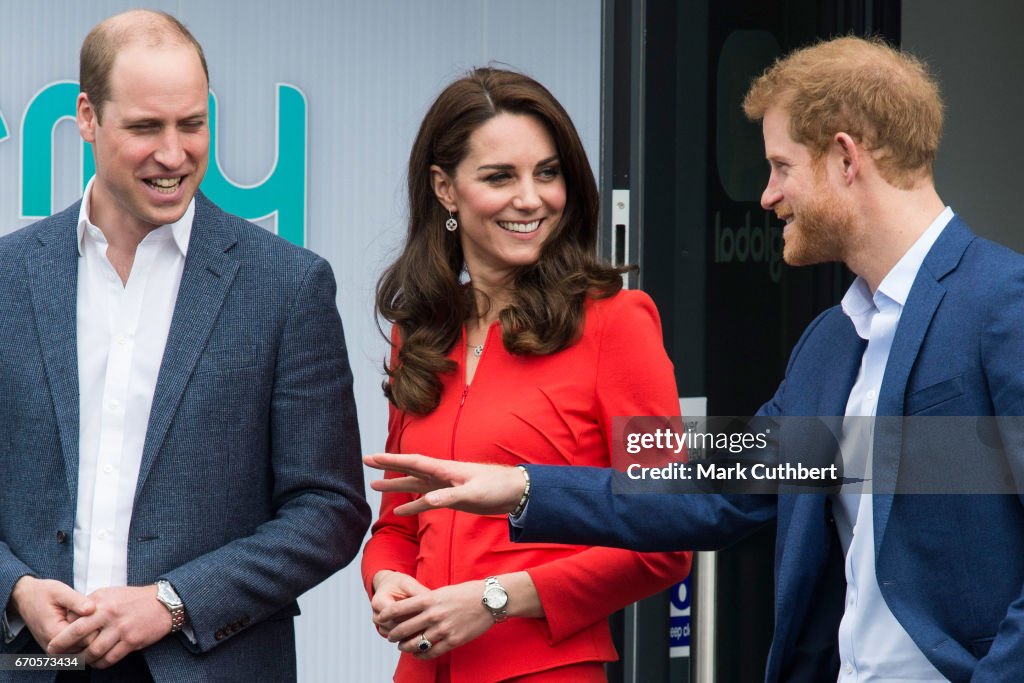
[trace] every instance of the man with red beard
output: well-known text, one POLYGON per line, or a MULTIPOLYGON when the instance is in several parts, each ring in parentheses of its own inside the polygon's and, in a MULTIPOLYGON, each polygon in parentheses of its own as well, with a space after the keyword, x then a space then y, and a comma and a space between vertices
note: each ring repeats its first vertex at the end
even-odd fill
MULTIPOLYGON (((977 237, 937 196, 932 169, 942 129, 942 105, 936 85, 921 62, 878 41, 844 37, 802 49, 777 62, 754 82, 743 104, 748 117, 761 121, 771 174, 761 204, 784 220, 784 258, 791 266, 841 260, 858 276, 841 303, 813 320, 793 351, 783 383, 758 414, 777 421, 790 416, 828 416, 841 426, 840 449, 870 462, 872 493, 818 492, 798 494, 782 487, 773 495, 684 495, 647 491, 649 495, 623 495, 626 475, 611 470, 530 466, 523 469, 437 461, 414 455, 375 455, 366 463, 415 475, 373 483, 376 489, 426 492, 407 507, 407 514, 442 506, 482 513, 510 512, 514 540, 580 543, 655 550, 723 548, 769 520, 777 520, 775 628, 766 681, 1024 681, 1024 438, 1018 425, 1024 406, 1024 257, 977 237), (1004 488, 972 491, 1010 495, 901 495, 916 474, 939 468, 944 449, 961 458, 948 480, 963 478, 984 467, 1000 473, 1004 488), (967 439, 930 450, 909 435, 916 422, 907 416, 938 416, 940 429, 958 415, 998 427, 970 448, 967 439), (860 415, 879 419, 862 432, 860 415)), ((953 493, 952 484, 926 493, 953 493)), ((674 491, 687 491, 688 482, 677 482, 674 491)))

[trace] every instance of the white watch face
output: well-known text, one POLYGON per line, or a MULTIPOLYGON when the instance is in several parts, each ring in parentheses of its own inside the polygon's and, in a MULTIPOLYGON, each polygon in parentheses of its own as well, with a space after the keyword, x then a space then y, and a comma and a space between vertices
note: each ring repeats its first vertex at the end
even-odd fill
POLYGON ((484 601, 489 608, 496 610, 504 609, 507 604, 508 596, 506 592, 503 588, 496 586, 492 586, 487 589, 484 594, 484 601))
POLYGON ((157 584, 158 590, 158 598, 165 604, 172 607, 176 607, 182 604, 180 599, 168 582, 160 582, 157 584))

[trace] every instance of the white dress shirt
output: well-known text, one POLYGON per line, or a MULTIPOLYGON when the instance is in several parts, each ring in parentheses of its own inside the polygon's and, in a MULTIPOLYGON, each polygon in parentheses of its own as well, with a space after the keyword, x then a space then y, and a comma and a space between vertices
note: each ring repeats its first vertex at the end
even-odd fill
MULTIPOLYGON (((847 589, 845 610, 839 630, 840 683, 861 683, 946 680, 927 659, 888 607, 878 587, 875 565, 872 494, 840 494, 833 499, 834 515, 845 558, 847 589)), ((865 281, 858 277, 842 299, 842 308, 853 323, 858 335, 868 341, 856 381, 850 393, 846 410, 842 446, 844 458, 853 457, 864 467, 864 479, 870 480, 873 421, 863 418, 876 416, 878 396, 896 329, 914 281, 926 255, 954 214, 947 206, 886 276, 872 295, 865 281)))
POLYGON ((86 595, 99 588, 127 585, 128 534, 151 407, 187 253, 194 213, 194 199, 179 222, 154 229, 138 245, 129 277, 124 285, 106 255, 108 243, 101 229, 89 220, 91 181, 81 204, 78 226, 79 261, 77 299, 77 332, 80 432, 77 507, 74 529, 74 589, 86 595))

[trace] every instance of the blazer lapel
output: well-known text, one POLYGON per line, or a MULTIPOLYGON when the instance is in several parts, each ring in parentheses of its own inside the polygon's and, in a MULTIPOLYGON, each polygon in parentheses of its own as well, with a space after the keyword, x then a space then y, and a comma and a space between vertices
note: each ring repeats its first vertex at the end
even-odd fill
MULTIPOLYGON (((828 331, 826 337, 806 351, 814 354, 801 366, 803 373, 789 390, 796 394, 796 409, 787 406, 785 415, 814 416, 802 419, 798 417, 784 427, 786 452, 794 454, 793 461, 822 462, 833 457, 838 443, 829 436, 842 434, 842 424, 850 392, 858 374, 866 342, 860 338, 848 317, 841 314, 828 331)), ((827 523, 829 512, 826 493, 815 494, 801 488, 798 492, 778 494, 778 533, 776 548, 776 574, 778 587, 776 598, 776 637, 783 633, 788 641, 778 647, 789 647, 798 635, 793 626, 802 620, 815 601, 817 587, 828 584, 821 579, 823 573, 836 570, 826 564, 832 545, 839 543, 834 528, 827 523)), ((787 377, 787 385, 795 379, 787 377)))
POLYGON ((857 378, 866 346, 866 341, 858 336, 852 322, 844 314, 843 321, 846 325, 830 341, 830 355, 827 365, 821 366, 829 369, 830 381, 820 383, 821 391, 816 416, 834 416, 839 420, 829 424, 838 424, 841 428, 842 418, 845 414, 850 393, 857 378))
POLYGON ((902 446, 902 420, 892 418, 904 415, 904 402, 910 374, 935 313, 946 291, 940 281, 956 267, 974 236, 958 216, 954 216, 926 256, 912 287, 894 337, 880 391, 875 430, 873 456, 873 489, 880 494, 874 496, 874 537, 876 556, 878 558, 892 503, 892 494, 896 489, 902 446))
POLYGON ((68 489, 74 499, 77 491, 79 436, 79 391, 77 357, 77 301, 78 249, 76 243, 76 224, 81 202, 77 202, 61 213, 53 217, 49 226, 37 236, 41 246, 26 256, 26 268, 29 279, 28 285, 46 374, 54 407, 65 466, 68 489))
POLYGON ((195 214, 182 278, 154 395, 135 495, 136 503, 156 456, 161 447, 185 389, 193 373, 239 267, 238 261, 226 254, 237 242, 234 233, 225 220, 225 215, 201 194, 197 193, 195 214))

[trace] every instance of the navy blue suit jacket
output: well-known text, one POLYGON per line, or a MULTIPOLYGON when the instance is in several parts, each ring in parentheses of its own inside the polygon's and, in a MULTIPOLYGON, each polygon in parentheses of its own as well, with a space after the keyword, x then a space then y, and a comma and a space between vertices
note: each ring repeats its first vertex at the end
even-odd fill
MULTIPOLYGON (((330 266, 321 258, 219 209, 199 193, 188 253, 152 405, 129 531, 128 584, 144 585, 166 577, 183 600, 197 644, 178 633, 143 651, 155 681, 289 680, 295 677, 293 616, 299 613, 295 598, 354 558, 370 519, 364 492, 352 383, 330 266)), ((0 605, 6 605, 15 582, 25 573, 73 584, 73 538, 78 476, 79 416, 76 321, 78 203, 60 213, 0 239, 0 605)), ((22 652, 36 647, 26 628, 0 652, 22 652)))
MULTIPOLYGON (((515 540, 599 544, 650 550, 723 548, 772 518, 777 519, 775 629, 766 672, 766 681, 835 681, 839 667, 837 633, 846 591, 841 550, 827 494, 729 495, 701 494, 614 494, 614 484, 623 475, 600 469, 529 467, 533 485, 524 529, 511 529, 515 540)), ((1019 495, 874 495, 876 577, 886 603, 922 651, 943 675, 954 681, 1024 681, 1024 499, 1019 495)), ((878 416, 1024 416, 1024 257, 973 235, 956 216, 929 252, 914 283, 896 332, 879 395, 878 416)), ((838 306, 821 314, 806 330, 792 354, 783 383, 759 414, 771 416, 842 416, 866 345, 838 306)), ((875 431, 874 491, 892 492, 909 459, 899 420, 890 420, 875 431)), ((995 452, 1017 492, 1024 491, 1024 437, 1015 421, 1004 425, 995 452)), ((970 452, 956 454, 964 472, 975 466, 970 452)))

